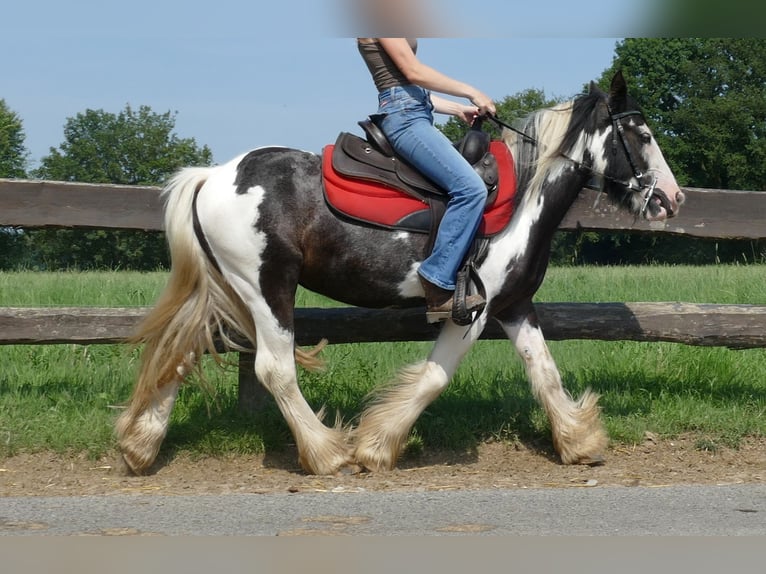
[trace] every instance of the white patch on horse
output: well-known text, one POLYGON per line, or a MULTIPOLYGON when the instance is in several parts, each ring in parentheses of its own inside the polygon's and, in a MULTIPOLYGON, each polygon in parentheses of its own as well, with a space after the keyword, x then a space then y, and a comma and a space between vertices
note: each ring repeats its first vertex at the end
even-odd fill
POLYGON ((545 203, 545 197, 541 194, 536 201, 532 201, 525 197, 507 228, 490 243, 489 251, 485 263, 481 266, 480 273, 489 300, 498 294, 507 276, 511 262, 522 257, 528 248, 531 228, 539 219, 545 203))
POLYGON ((424 297, 424 291, 418 276, 418 270, 421 262, 415 262, 411 267, 403 281, 398 284, 398 293, 405 298, 409 298, 424 297))
POLYGON ((591 137, 589 149, 593 155, 593 170, 596 172, 603 173, 607 168, 607 156, 606 158, 607 149, 611 149, 607 145, 607 141, 611 134, 611 130, 596 131, 591 137))
MULTIPOLYGON (((579 136, 576 143, 567 153, 567 157, 561 157, 550 167, 545 180, 546 186, 554 183, 566 173, 572 171, 578 166, 574 163, 583 159, 586 151, 590 151, 595 156, 600 148, 593 146, 587 134, 583 132, 579 136)), ((599 141, 594 135, 594 140, 599 141)))
POLYGON ((393 235, 393 240, 398 241, 409 241, 410 237, 410 233, 406 232, 398 232, 393 235))
POLYGON ((215 258, 223 269, 259 269, 262 262, 262 254, 266 245, 266 235, 254 228, 259 218, 259 207, 266 194, 265 189, 259 185, 252 186, 243 194, 237 194, 234 183, 237 173, 237 163, 229 162, 214 172, 199 192, 197 200, 197 211, 201 227, 215 258), (232 193, 223 195, 220 190, 231 189, 232 193))
POLYGON ((319 474, 332 474, 348 461, 349 454, 344 432, 326 427, 304 399, 298 386, 294 357, 294 340, 292 331, 282 326, 261 292, 260 273, 268 240, 267 232, 259 230, 259 207, 269 193, 260 185, 251 186, 246 194, 237 194, 234 183, 237 173, 236 164, 226 164, 212 176, 199 192, 197 206, 199 220, 212 252, 225 278, 249 309, 255 323, 257 350, 255 364, 256 375, 273 396, 295 437, 301 465, 309 472, 319 474))
POLYGON ((291 340, 292 334, 280 326, 260 293, 259 272, 262 262, 262 256, 267 244, 267 234, 255 228, 259 218, 259 208, 267 193, 261 185, 254 185, 244 194, 236 194, 236 186, 230 185, 233 178, 231 173, 212 177, 198 195, 198 217, 213 254, 227 280, 261 321, 268 317, 270 322, 268 332, 276 333, 281 342, 291 340), (217 195, 205 193, 209 184, 213 189, 220 184, 218 176, 229 183, 229 187, 233 192, 226 201, 221 201, 217 195))

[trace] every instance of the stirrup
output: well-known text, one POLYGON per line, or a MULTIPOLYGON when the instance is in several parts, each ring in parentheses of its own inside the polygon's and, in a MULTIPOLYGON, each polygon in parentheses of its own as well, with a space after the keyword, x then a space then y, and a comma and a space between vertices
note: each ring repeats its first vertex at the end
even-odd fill
POLYGON ((426 321, 430 324, 436 323, 450 319, 458 325, 463 326, 469 325, 474 321, 474 317, 481 313, 486 306, 486 302, 483 298, 471 305, 467 305, 466 298, 458 299, 459 293, 456 289, 456 294, 453 296, 451 310, 430 311, 426 310, 426 321))
POLYGON ((486 304, 486 291, 471 258, 459 271, 456 280, 456 287, 453 299, 452 314, 452 319, 457 325, 466 326, 472 324, 485 308, 486 304), (470 280, 473 280, 478 292, 477 296, 481 299, 480 303, 469 306, 467 301, 473 295, 468 295, 468 288, 470 280))
POLYGON ((451 318, 451 311, 426 311, 426 320, 428 324, 433 324, 445 321, 451 318))

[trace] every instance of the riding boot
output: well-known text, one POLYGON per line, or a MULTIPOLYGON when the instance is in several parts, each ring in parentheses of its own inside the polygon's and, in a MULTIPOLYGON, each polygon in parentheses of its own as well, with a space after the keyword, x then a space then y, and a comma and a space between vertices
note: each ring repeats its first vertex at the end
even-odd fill
MULTIPOLYGON (((426 318, 428 323, 433 323, 449 319, 453 319, 457 324, 462 325, 469 324, 470 320, 466 322, 464 317, 456 317, 454 313, 456 305, 454 300, 455 296, 455 291, 445 289, 433 284, 418 274, 421 283, 425 292, 426 306, 426 318)), ((486 301, 481 295, 475 294, 465 296, 465 310, 469 317, 475 312, 481 312, 484 308, 486 301)))

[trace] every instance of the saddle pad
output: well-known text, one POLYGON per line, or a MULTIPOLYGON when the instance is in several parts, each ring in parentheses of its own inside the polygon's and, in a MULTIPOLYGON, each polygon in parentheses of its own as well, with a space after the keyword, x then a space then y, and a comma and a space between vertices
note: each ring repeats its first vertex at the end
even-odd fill
MULTIPOLYGON (((412 215, 422 211, 425 216, 429 210, 428 203, 387 185, 356 178, 350 178, 338 173, 333 167, 332 162, 333 145, 328 145, 323 148, 322 161, 323 186, 326 201, 334 211, 350 219, 376 226, 394 230, 399 229, 418 232, 429 233, 428 227, 414 229, 405 224, 399 225, 404 220, 412 220, 412 215)), ((477 236, 484 237, 495 235, 506 227, 512 217, 517 183, 514 163, 510 152, 504 142, 492 141, 489 150, 496 158, 498 165, 498 192, 494 201, 487 206, 477 236)))

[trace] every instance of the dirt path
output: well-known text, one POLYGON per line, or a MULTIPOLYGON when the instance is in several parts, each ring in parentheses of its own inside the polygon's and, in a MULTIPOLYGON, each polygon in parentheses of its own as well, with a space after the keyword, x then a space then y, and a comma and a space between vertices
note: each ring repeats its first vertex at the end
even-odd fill
POLYGON ((149 476, 137 477, 122 475, 115 458, 96 461, 47 453, 26 454, 0 460, 0 496, 33 496, 104 495, 119 493, 174 494, 266 493, 342 491, 442 490, 545 487, 660 486, 671 484, 713 484, 758 483, 766 481, 766 438, 745 440, 738 449, 721 448, 702 450, 698 439, 687 437, 662 441, 649 437, 641 446, 612 448, 608 453, 606 463, 600 466, 562 466, 549 453, 503 443, 482 444, 476 451, 465 453, 426 453, 405 458, 393 472, 331 477, 307 476, 298 469, 295 452, 285 452, 275 456, 250 456, 196 459, 180 456, 167 461, 149 476))

